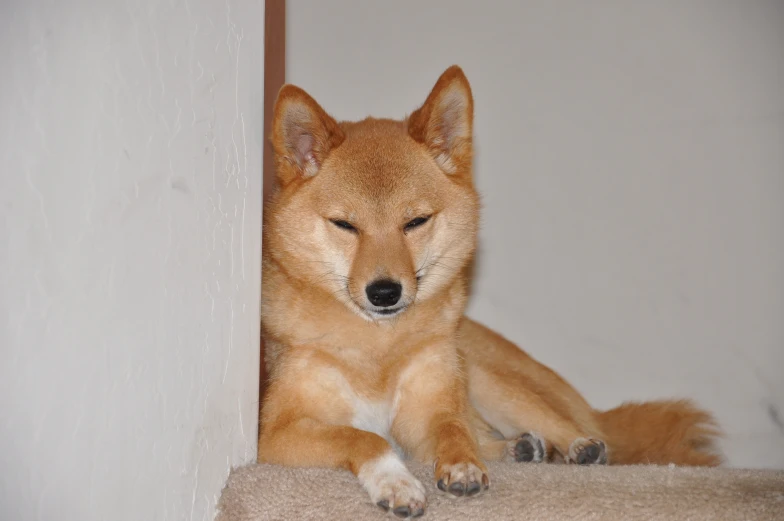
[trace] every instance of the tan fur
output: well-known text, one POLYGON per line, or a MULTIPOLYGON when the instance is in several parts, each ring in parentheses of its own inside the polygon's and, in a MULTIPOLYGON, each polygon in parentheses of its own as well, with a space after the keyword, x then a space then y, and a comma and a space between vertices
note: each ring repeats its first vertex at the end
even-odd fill
MULTIPOLYGON (((261 413, 259 460, 287 465, 343 467, 365 479, 370 470, 381 472, 396 446, 416 459, 434 463, 436 482, 456 495, 489 485, 483 460, 508 457, 519 435, 532 430, 544 438, 550 460, 573 461, 606 442, 610 463, 669 462, 680 464, 716 464, 710 442, 715 431, 699 428, 712 422, 708 414, 683 404, 651 405, 598 413, 558 374, 540 364, 505 339, 463 316, 467 297, 466 272, 476 248, 479 201, 471 180, 473 105, 469 83, 458 66, 443 73, 423 106, 403 121, 370 118, 356 123, 337 123, 304 90, 288 85, 282 88, 275 108, 272 139, 280 188, 266 208, 264 222, 262 323, 270 380, 261 413), (394 280, 403 287, 399 302, 388 310, 377 309, 364 294, 367 284, 380 279, 394 280), (406 225, 419 216, 430 220, 416 228, 406 225)), ((391 487, 365 486, 381 505, 413 514, 424 505, 406 479, 394 479, 391 487)))
POLYGON ((699 409, 687 400, 676 400, 642 403, 627 403, 611 410, 599 413, 598 419, 604 431, 608 433, 608 442, 613 449, 613 463, 638 463, 667 464, 673 462, 681 465, 700 466, 715 466, 721 464, 721 459, 713 447, 714 441, 721 434, 718 425, 711 415, 699 409), (655 419, 657 428, 653 430, 647 427, 651 419, 655 419))

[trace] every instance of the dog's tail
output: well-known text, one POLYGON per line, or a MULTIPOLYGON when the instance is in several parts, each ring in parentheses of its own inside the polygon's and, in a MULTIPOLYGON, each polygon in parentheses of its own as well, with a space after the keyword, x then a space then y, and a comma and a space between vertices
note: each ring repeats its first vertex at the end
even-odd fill
POLYGON ((711 414, 698 408, 689 400, 641 402, 640 403, 628 402, 608 411, 598 412, 599 423, 605 435, 608 446, 610 464, 669 464, 697 466, 717 466, 723 461, 717 447, 717 443, 722 434, 716 421, 711 414))

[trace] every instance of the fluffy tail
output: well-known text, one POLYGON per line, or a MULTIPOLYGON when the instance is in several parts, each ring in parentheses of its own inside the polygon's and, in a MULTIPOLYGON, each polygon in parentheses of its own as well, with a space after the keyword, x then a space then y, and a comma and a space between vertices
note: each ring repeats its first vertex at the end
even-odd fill
POLYGON ((712 415, 698 408, 688 400, 660 401, 641 403, 627 402, 618 407, 598 414, 599 421, 608 443, 609 459, 612 464, 669 464, 697 466, 717 466, 723 461, 716 444, 721 435, 721 431, 712 415))

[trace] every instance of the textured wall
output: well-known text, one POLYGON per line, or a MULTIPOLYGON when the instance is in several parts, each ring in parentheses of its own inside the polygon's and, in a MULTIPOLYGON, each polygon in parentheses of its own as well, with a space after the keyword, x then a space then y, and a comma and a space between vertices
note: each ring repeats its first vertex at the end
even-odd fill
POLYGON ((463 65, 476 92, 477 180, 484 199, 481 254, 471 314, 507 335, 566 376, 598 407, 609 407, 620 401, 678 395, 694 397, 716 412, 731 435, 726 447, 732 465, 784 467, 784 79, 784 3, 777 1, 720 2, 526 1, 467 2, 403 0, 388 2, 289 0, 288 80, 302 85, 339 118, 358 118, 370 114, 400 117, 420 104, 440 72, 453 62, 463 65))
POLYGON ((0 346, 0 520, 143 520, 212 519, 215 502, 230 467, 254 459, 257 415, 259 266, 260 243, 263 2, 228 0, 52 1, 10 0, 0 5, 0 170, 0 346))

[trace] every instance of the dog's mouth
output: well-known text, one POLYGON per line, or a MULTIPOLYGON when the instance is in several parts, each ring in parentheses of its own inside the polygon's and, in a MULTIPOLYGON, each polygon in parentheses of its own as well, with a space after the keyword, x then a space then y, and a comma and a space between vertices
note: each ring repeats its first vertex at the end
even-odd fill
POLYGON ((364 311, 374 320, 391 318, 400 314, 409 306, 406 305, 402 305, 392 308, 364 308, 364 311))

